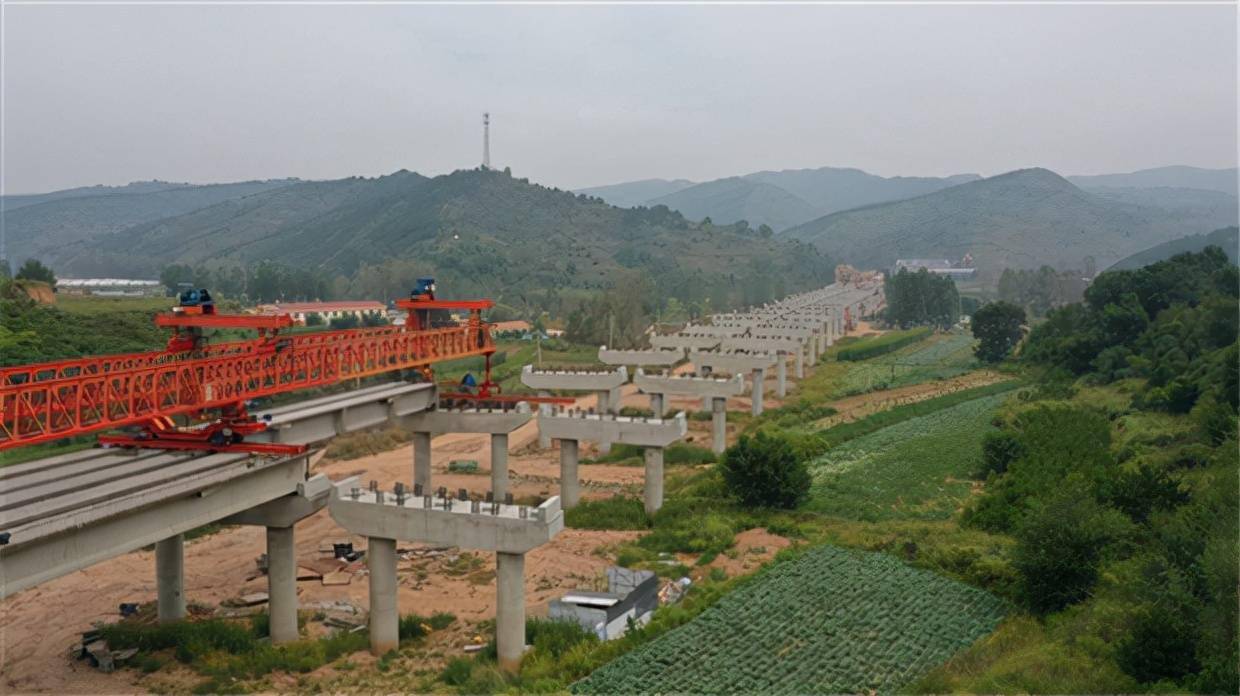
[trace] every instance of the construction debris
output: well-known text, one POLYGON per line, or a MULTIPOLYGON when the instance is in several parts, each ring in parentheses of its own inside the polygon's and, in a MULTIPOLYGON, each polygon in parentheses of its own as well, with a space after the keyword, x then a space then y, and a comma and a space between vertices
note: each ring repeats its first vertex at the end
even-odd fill
POLYGON ((267 592, 256 592, 243 595, 239 597, 229 599, 222 602, 222 606, 233 607, 248 607, 266 603, 270 600, 267 592))

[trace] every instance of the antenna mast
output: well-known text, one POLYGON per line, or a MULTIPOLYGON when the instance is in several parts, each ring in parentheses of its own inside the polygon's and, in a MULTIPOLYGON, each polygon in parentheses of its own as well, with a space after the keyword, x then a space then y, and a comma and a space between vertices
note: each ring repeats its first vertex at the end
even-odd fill
POLYGON ((484 132, 483 145, 483 159, 482 168, 488 170, 491 168, 489 146, 489 112, 484 112, 483 117, 484 132))

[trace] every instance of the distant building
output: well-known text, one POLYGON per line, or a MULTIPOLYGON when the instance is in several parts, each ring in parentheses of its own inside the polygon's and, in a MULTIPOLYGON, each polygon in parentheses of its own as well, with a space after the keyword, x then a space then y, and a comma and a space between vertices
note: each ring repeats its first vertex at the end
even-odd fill
POLYGON ((386 305, 377 301, 339 301, 337 302, 305 302, 264 304, 258 306, 258 313, 267 315, 282 314, 289 314, 297 325, 305 325, 307 316, 313 314, 320 316, 325 324, 334 319, 352 315, 360 320, 367 314, 376 313, 386 317, 386 305))
POLYGON ((658 604, 659 586, 657 576, 651 571, 632 570, 614 566, 607 569, 609 592, 573 591, 558 600, 552 600, 549 607, 549 619, 574 621, 595 634, 602 640, 610 640, 621 636, 626 631, 630 621, 639 626, 647 623, 658 604))
POLYGON ((947 259, 903 259, 897 260, 893 269, 893 274, 906 270, 912 274, 923 269, 932 274, 951 277, 958 280, 963 279, 971 279, 976 277, 976 268, 974 268, 971 254, 966 254, 960 262, 955 263, 947 259))
POLYGON ((165 286, 158 280, 124 279, 118 278, 85 278, 81 279, 63 278, 57 280, 56 287, 57 291, 68 294, 123 297, 128 296, 161 296, 166 294, 165 286))

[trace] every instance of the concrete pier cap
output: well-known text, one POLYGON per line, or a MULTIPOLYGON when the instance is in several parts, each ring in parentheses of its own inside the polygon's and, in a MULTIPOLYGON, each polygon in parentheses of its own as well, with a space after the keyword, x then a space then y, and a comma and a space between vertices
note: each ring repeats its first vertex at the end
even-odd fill
POLYGON ((508 434, 530 421, 534 414, 527 402, 518 402, 514 408, 509 410, 467 408, 469 409, 439 409, 420 412, 400 417, 396 422, 403 428, 417 432, 446 433, 508 434))
POLYGON ((648 374, 639 368, 634 375, 633 381, 640 391, 649 394, 668 394, 707 398, 723 398, 740 395, 744 392, 745 383, 743 375, 737 374, 728 379, 705 376, 694 376, 659 374, 648 374))
POLYGON ((646 366, 673 366, 685 358, 685 352, 684 348, 637 350, 630 350, 610 349, 606 346, 600 346, 598 354, 599 361, 605 364, 624 366, 631 365, 639 367, 646 366))
POLYGON ((665 447, 683 438, 687 433, 687 418, 685 412, 679 412, 672 418, 649 418, 617 416, 579 412, 562 412, 540 417, 540 427, 553 439, 596 442, 603 441, 646 447, 665 447))
POLYGON ((760 352, 690 351, 689 359, 699 373, 707 369, 724 372, 734 375, 742 375, 751 371, 769 368, 775 364, 777 357, 774 353, 760 352))
POLYGON ((524 365, 521 374, 521 380, 524 385, 533 389, 551 390, 608 392, 621 386, 628 381, 627 369, 622 365, 613 370, 538 370, 532 365, 524 365))

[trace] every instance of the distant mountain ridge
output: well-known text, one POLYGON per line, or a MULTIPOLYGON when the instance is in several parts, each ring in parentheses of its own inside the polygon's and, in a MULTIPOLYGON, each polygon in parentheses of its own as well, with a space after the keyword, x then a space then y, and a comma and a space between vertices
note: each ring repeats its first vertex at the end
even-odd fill
POLYGON ((614 206, 628 208, 646 205, 652 200, 694 186, 697 182, 681 179, 668 180, 664 179, 646 179, 629 182, 574 190, 577 193, 599 198, 614 206))
POLYGON ((1234 264, 1240 256, 1240 228, 1234 226, 1216 230, 1207 234, 1193 235, 1165 242, 1122 259, 1105 270, 1132 270, 1168 259, 1177 254, 1192 252, 1199 252, 1209 245, 1221 247, 1234 264))
POLYGON ((882 202, 909 198, 981 178, 974 173, 944 177, 882 177, 852 168, 822 167, 824 168, 756 172, 699 183, 653 179, 577 191, 602 198, 613 205, 627 207, 664 205, 693 219, 709 218, 716 223, 730 223, 745 220, 755 227, 765 224, 778 231, 833 212, 882 202), (673 189, 642 199, 642 192, 673 189))
POLYGON ((1236 196, 1240 182, 1237 168, 1210 169, 1188 166, 1177 165, 1140 170, 1128 173, 1075 176, 1066 177, 1074 184, 1085 189, 1105 187, 1132 188, 1154 188, 1161 187, 1209 190, 1236 196))
POLYGON ((792 228, 783 234, 810 242, 835 258, 860 267, 890 268, 897 258, 959 258, 971 253, 981 274, 996 273, 1004 267, 1033 268, 1046 264, 1062 269, 1081 268, 1085 257, 1093 257, 1101 268, 1131 253, 1194 231, 1207 231, 1236 222, 1236 210, 1173 212, 1151 205, 1137 205, 1091 194, 1051 171, 1037 168, 1016 171, 959 185, 902 201, 878 204, 831 214, 792 228))

